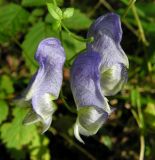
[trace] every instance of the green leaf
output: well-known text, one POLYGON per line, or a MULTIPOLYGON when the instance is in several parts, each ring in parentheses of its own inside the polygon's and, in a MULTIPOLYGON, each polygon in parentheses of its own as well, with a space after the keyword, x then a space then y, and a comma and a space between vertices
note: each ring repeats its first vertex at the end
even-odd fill
POLYGON ((49 140, 47 137, 40 135, 37 134, 34 138, 30 146, 29 145, 30 153, 29 151, 30 155, 30 159, 32 160, 36 160, 40 159, 44 160, 48 160, 52 159, 50 157, 50 152, 48 148, 49 140))
POLYGON ((83 13, 79 10, 77 9, 75 9, 74 12, 73 16, 71 18, 67 19, 64 20, 64 23, 67 28, 76 30, 87 29, 90 25, 92 22, 93 21, 89 18, 83 13))
POLYGON ((154 19, 155 14, 154 10, 155 12, 155 3, 151 3, 147 2, 148 3, 143 2, 141 3, 137 3, 138 8, 142 9, 140 10, 144 12, 147 18, 150 16, 152 16, 154 19))
POLYGON ((1 100, 0 103, 0 122, 1 124, 3 120, 4 121, 7 117, 8 113, 8 106, 6 102, 1 100))
POLYGON ((68 35, 68 33, 64 32, 62 32, 63 42, 66 54, 66 59, 68 60, 78 53, 80 51, 84 49, 85 49, 86 45, 85 47, 85 43, 79 41, 68 35))
POLYGON ((62 18, 62 12, 60 8, 51 3, 47 3, 47 7, 49 12, 52 16, 53 18, 60 21, 62 18))
POLYGON ((66 8, 64 12, 63 13, 63 19, 66 19, 72 17, 74 13, 74 8, 66 8))
POLYGON ((28 21, 29 13, 24 9, 20 6, 15 4, 11 4, 1 7, 0 8, 0 35, 2 34, 4 36, 0 36, 0 44, 1 43, 8 40, 13 37, 19 32, 21 32, 23 31, 23 27, 24 25, 24 28, 28 21))
POLYGON ((4 143, 5 143, 8 148, 12 148, 21 149, 23 145, 25 145, 31 142, 36 134, 36 130, 35 126, 31 125, 32 126, 24 126, 22 123, 22 121, 26 113, 26 109, 25 111, 24 108, 16 107, 13 112, 14 118, 12 122, 3 124, 1 128, 1 138, 3 142, 4 143))
POLYGON ((13 84, 11 78, 9 76, 5 75, 3 75, 0 79, 1 88, 6 94, 10 94, 14 92, 13 84))
POLYGON ((35 6, 40 6, 45 5, 45 1, 43 0, 22 0, 22 5, 25 6, 29 7, 28 6, 30 7, 35 6))
POLYGON ((144 111, 144 115, 146 123, 152 128, 155 129, 155 104, 153 103, 151 103, 149 102, 146 107, 144 111))
POLYGON ((105 135, 104 135, 102 136, 101 137, 100 142, 102 143, 110 149, 112 149, 112 141, 110 137, 105 135))
POLYGON ((34 72, 36 70, 37 64, 35 60, 34 59, 34 55, 36 51, 38 45, 40 41, 44 39, 45 38, 52 36, 56 37, 56 33, 54 33, 51 29, 50 25, 48 25, 43 22, 39 22, 33 26, 27 34, 23 43, 22 44, 23 51, 23 55, 25 58, 26 63, 29 68, 32 71, 30 72, 34 72))

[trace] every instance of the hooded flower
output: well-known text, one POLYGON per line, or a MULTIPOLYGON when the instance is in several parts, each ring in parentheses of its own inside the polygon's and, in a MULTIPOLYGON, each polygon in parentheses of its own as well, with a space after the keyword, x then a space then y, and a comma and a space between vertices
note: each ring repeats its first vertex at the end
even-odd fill
POLYGON ((72 67, 71 74, 71 87, 76 105, 77 105, 78 115, 74 129, 75 136, 79 141, 83 142, 80 136, 80 134, 87 136, 94 135, 99 129, 102 125, 107 119, 110 114, 113 110, 108 104, 108 101, 105 96, 115 95, 116 93, 120 91, 122 87, 127 80, 127 73, 128 61, 127 57, 121 47, 120 44, 122 36, 122 31, 119 16, 113 13, 111 13, 104 16, 99 17, 91 26, 88 32, 88 37, 92 36, 95 40, 91 43, 88 43, 86 52, 79 55, 75 61, 72 67))
POLYGON ((94 42, 90 43, 87 44, 87 48, 88 50, 92 50, 99 53, 101 57, 101 85, 105 96, 109 96, 114 95, 121 90, 122 87, 127 80, 127 69, 129 66, 128 58, 127 57, 120 45, 120 44, 122 37, 122 31, 120 19, 118 15, 113 13, 110 13, 105 15, 98 18, 91 26, 88 32, 88 37, 92 37, 94 38, 94 42))
POLYGON ((43 131, 44 132, 48 129, 52 121, 52 115, 55 111, 54 107, 54 103, 51 101, 58 98, 62 83, 63 74, 62 76, 63 67, 65 60, 65 55, 64 50, 59 40, 55 38, 47 38, 40 42, 36 53, 35 56, 36 61, 39 63, 39 68, 35 75, 34 75, 27 88, 24 95, 24 100, 27 101, 31 101, 32 105, 32 109, 31 110, 27 115, 24 120, 24 123, 27 124, 36 123, 34 122, 40 121, 42 122, 44 126, 43 131))

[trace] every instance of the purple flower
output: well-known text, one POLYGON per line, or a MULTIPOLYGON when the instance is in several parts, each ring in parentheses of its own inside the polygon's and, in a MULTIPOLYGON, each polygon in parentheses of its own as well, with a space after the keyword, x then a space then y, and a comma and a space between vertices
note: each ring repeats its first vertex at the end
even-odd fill
POLYGON ((52 121, 52 114, 53 114, 55 110, 54 103, 51 101, 58 98, 62 83, 63 75, 63 67, 65 60, 65 53, 63 48, 59 40, 55 38, 47 38, 40 42, 36 53, 35 56, 36 61, 38 62, 40 67, 30 82, 25 92, 24 99, 26 101, 31 101, 32 103, 32 108, 25 118, 24 121, 25 124, 29 124, 34 123, 40 121, 42 122, 44 126, 43 131, 44 132, 48 129, 52 121))
POLYGON ((127 80, 127 69, 129 66, 128 58, 127 57, 120 45, 120 44, 122 37, 122 32, 120 19, 118 15, 113 13, 110 13, 105 15, 98 18, 91 26, 88 32, 88 37, 92 36, 93 38, 94 36, 94 42, 90 43, 87 44, 87 50, 92 50, 99 53, 101 56, 101 85, 105 96, 115 95, 116 93, 120 91, 122 87, 127 80))
POLYGON ((102 125, 104 122, 108 117, 108 115, 111 111, 106 98, 105 98, 101 89, 100 82, 100 68, 101 58, 99 54, 98 53, 90 52, 91 53, 87 52, 78 56, 74 63, 72 67, 71 74, 71 87, 76 105, 77 105, 78 115, 76 123, 74 129, 74 133, 76 137, 79 141, 83 142, 83 141, 80 136, 79 133, 87 136, 95 134, 102 125))
POLYGON ((77 105, 78 115, 74 129, 75 136, 79 141, 83 142, 80 136, 80 134, 87 136, 94 135, 99 129, 102 125, 107 119, 111 112, 113 111, 108 104, 108 101, 105 96, 115 95, 116 93, 120 91, 122 87, 127 80, 128 59, 121 47, 120 44, 122 36, 122 32, 120 20, 119 16, 113 13, 111 13, 104 16, 99 17, 91 26, 88 32, 88 37, 94 37, 94 41, 92 43, 88 43, 86 52, 78 56, 74 63, 72 67, 71 74, 71 87, 76 105, 77 105))

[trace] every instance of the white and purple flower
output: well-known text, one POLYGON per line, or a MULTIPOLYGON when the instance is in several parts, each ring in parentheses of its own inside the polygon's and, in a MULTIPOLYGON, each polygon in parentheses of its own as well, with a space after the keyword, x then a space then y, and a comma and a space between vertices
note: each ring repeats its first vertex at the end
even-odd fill
POLYGON ((127 69, 129 65, 128 59, 120 45, 122 37, 122 32, 120 20, 119 16, 113 13, 111 13, 106 15, 99 17, 91 26, 88 32, 88 38, 93 36, 94 40, 92 43, 88 43, 87 46, 86 52, 79 55, 75 61, 72 67, 71 74, 71 87, 76 105, 77 105, 78 115, 74 130, 75 137, 80 141, 83 142, 80 136, 80 134, 87 136, 96 134, 96 133, 107 119, 110 114, 113 110, 109 105, 107 100, 105 96, 109 96, 114 95, 120 91, 127 80, 127 69))
POLYGON ((44 132, 48 129, 52 121, 52 116, 55 110, 54 103, 51 101, 57 99, 59 95, 62 83, 63 75, 63 66, 66 58, 64 50, 59 40, 55 38, 48 38, 43 40, 42 40, 39 45, 36 53, 35 56, 36 61, 39 63, 39 68, 38 70, 33 77, 28 86, 25 92, 24 96, 24 100, 27 101, 31 101, 32 105, 32 109, 31 110, 27 115, 24 120, 24 124, 29 124, 34 123, 40 121, 42 122, 44 126, 43 131, 44 132))

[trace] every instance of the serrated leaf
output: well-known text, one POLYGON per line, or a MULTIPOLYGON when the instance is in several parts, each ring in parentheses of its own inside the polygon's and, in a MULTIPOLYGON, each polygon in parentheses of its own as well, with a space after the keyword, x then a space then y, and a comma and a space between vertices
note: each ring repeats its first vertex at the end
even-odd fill
POLYGON ((66 19, 72 17, 74 13, 74 8, 66 8, 64 12, 63 13, 63 19, 66 19))
POLYGON ((8 4, 8 5, 1 7, 0 8, 0 35, 2 34, 4 36, 0 36, 0 44, 1 43, 5 41, 9 40, 9 38, 15 36, 16 34, 17 33, 23 30, 23 26, 28 22, 29 13, 24 9, 20 6, 16 4, 8 4))
POLYGON ((47 3, 47 7, 49 12, 52 16, 53 18, 60 21, 62 18, 62 12, 60 8, 51 3, 47 3))
POLYGON ((1 100, 0 103, 0 122, 1 124, 3 120, 4 121, 7 117, 8 113, 8 106, 6 102, 1 100))
POLYGON ((93 21, 89 18, 83 13, 79 10, 77 9, 75 9, 74 12, 73 16, 71 18, 67 19, 64 20, 64 23, 67 28, 77 30, 83 29, 87 29, 90 25, 92 22, 93 21))
POLYGON ((1 128, 1 138, 3 142, 4 143, 5 143, 8 148, 12 148, 21 149, 23 145, 25 145, 31 142, 32 141, 34 136, 35 136, 36 130, 35 126, 31 125, 32 126, 24 126, 22 123, 22 121, 27 111, 22 108, 16 107, 13 112, 14 118, 12 122, 3 124, 1 128))
POLYGON ((51 26, 46 24, 43 22, 39 22, 33 26, 27 34, 23 43, 22 42, 23 53, 27 65, 31 71, 32 72, 34 72, 36 69, 37 64, 35 60, 34 59, 34 55, 36 51, 38 45, 41 40, 48 37, 53 36, 55 37, 56 36, 56 32, 55 34, 51 29, 51 26))

